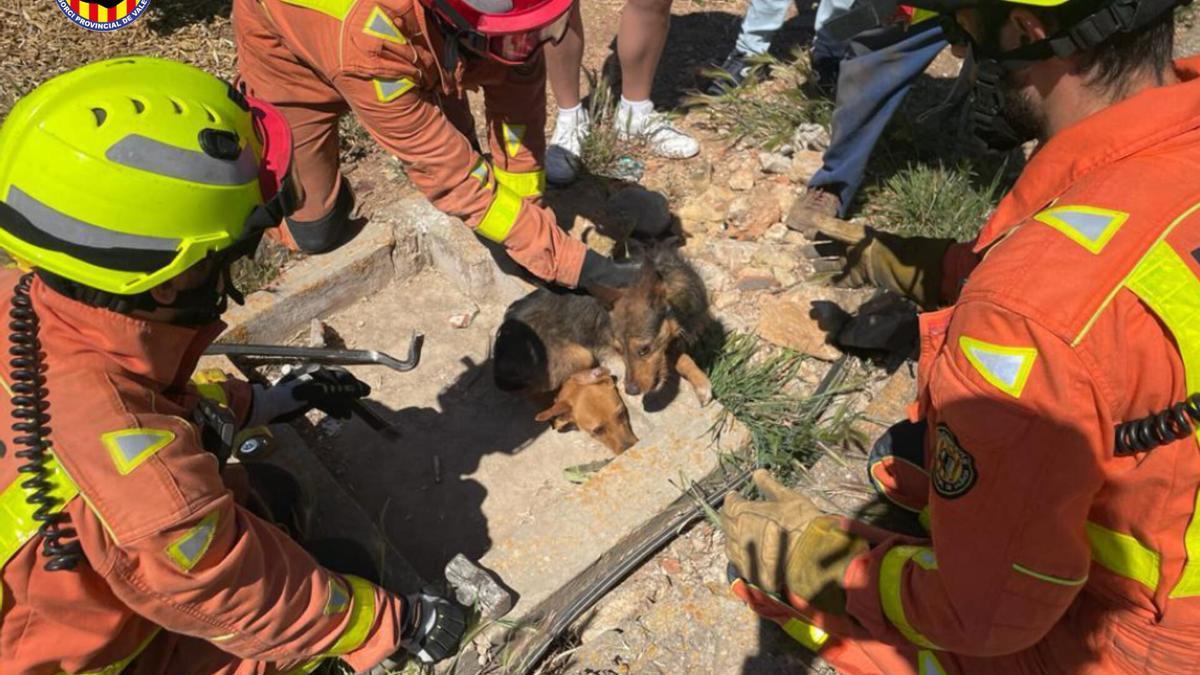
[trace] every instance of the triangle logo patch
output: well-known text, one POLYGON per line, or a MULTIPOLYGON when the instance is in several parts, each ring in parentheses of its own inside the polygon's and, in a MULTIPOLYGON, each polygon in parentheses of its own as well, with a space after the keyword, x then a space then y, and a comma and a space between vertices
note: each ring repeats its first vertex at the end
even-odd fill
POLYGON ((959 346, 966 358, 980 375, 989 383, 1014 398, 1020 398, 1030 372, 1037 355, 1037 349, 1030 347, 1014 347, 994 344, 962 335, 959 339, 959 346))
POLYGON ((1082 246, 1094 254, 1098 254, 1130 215, 1124 212, 1096 207, 1079 205, 1053 207, 1038 213, 1034 218, 1038 221, 1050 226, 1082 246))
POLYGON ((510 157, 515 157, 520 151, 522 147, 522 143, 526 130, 526 125, 511 125, 507 123, 502 123, 502 131, 505 147, 507 152, 510 157))
POLYGON ((369 15, 363 30, 366 34, 401 45, 408 44, 407 40, 387 15, 380 7, 375 6, 369 15))

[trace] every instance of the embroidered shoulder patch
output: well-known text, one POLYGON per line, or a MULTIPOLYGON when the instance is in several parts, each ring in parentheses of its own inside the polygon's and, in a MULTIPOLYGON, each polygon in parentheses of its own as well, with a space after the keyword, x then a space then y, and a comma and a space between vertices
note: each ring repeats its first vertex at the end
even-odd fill
POLYGON ((977 472, 972 455, 961 446, 947 425, 939 424, 937 428, 931 477, 931 481, 937 493, 943 498, 954 499, 965 495, 975 485, 977 478, 977 472))

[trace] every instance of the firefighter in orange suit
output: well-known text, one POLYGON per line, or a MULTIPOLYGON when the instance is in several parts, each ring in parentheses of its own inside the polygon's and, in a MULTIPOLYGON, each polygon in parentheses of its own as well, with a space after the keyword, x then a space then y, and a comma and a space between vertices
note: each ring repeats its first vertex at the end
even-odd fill
MULTIPOLYGON (((960 42, 978 61, 974 116, 984 139, 999 147, 1037 138, 1039 147, 972 247, 975 265, 952 306, 921 315, 918 398, 911 417, 926 429, 870 476, 883 492, 921 515, 927 536, 902 536, 846 518, 823 515, 807 500, 759 474, 766 502, 732 498, 724 508, 735 593, 846 673, 1191 673, 1200 647, 1200 342, 1200 58, 1172 62, 1173 0, 1064 0, 948 0, 933 8, 956 17, 960 42)), ((853 238, 842 232, 842 272, 904 291, 958 287, 936 282, 971 265, 946 264, 947 242, 900 240, 865 231, 853 238), (906 268, 921 257, 929 264, 919 272, 906 268)))
POLYGON ((286 229, 300 249, 311 252, 329 251, 353 235, 349 217, 355 201, 349 184, 338 169, 338 119, 349 110, 375 139, 402 161, 410 179, 439 209, 461 218, 484 239, 503 244, 511 258, 539 278, 571 287, 597 284, 624 285, 633 274, 566 235, 540 199, 546 181, 541 164, 545 149, 545 76, 541 45, 562 38, 572 0, 235 0, 233 12, 241 78, 253 94, 276 105, 295 132, 297 175, 305 193, 302 204, 287 220, 286 229), (487 121, 488 157, 481 154, 464 92, 482 88, 487 121))
POLYGON ((338 417, 370 389, 343 371, 322 370, 267 389, 212 377, 197 386, 188 381, 202 351, 221 330, 226 297, 239 298, 228 273, 233 260, 253 253, 264 231, 290 211, 297 197, 290 175, 291 139, 287 124, 273 108, 188 65, 148 58, 124 58, 91 64, 46 82, 15 105, 0 128, 0 247, 34 271, 0 271, 10 334, 0 378, 8 404, 0 414, 0 672, 10 675, 123 672, 173 674, 308 672, 324 659, 339 657, 359 671, 409 652, 431 662, 453 653, 465 625, 461 608, 431 595, 398 596, 363 579, 325 569, 280 529, 236 505, 220 474, 234 432, 318 408, 338 417), (62 187, 88 180, 88 199, 62 187))

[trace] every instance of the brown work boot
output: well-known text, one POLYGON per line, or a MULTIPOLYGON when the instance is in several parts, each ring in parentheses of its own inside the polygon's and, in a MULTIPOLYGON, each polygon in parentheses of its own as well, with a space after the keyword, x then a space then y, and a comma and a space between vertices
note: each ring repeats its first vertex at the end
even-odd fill
POLYGON ((802 233, 808 236, 816 227, 816 216, 836 217, 841 207, 841 202, 836 193, 819 187, 809 187, 792 206, 784 221, 788 228, 802 233))

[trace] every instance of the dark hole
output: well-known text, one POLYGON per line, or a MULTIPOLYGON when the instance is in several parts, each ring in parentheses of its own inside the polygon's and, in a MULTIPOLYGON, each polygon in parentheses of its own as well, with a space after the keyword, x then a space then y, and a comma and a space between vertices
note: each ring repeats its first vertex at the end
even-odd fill
POLYGON ((99 108, 92 108, 91 110, 95 118, 97 127, 102 126, 107 118, 107 113, 105 109, 99 108))
POLYGON ((183 109, 180 103, 176 100, 172 98, 171 103, 177 115, 183 113, 183 109))
POLYGON ((137 114, 141 114, 145 109, 144 104, 140 101, 136 99, 130 99, 137 114))

